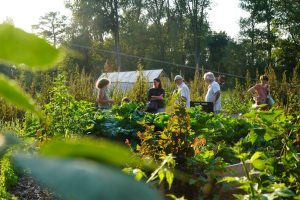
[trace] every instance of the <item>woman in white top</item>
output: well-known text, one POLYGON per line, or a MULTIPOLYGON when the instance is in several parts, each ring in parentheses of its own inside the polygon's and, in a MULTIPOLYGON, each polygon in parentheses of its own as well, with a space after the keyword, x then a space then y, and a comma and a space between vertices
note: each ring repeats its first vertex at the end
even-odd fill
POLYGON ((204 78, 205 82, 209 85, 208 88, 208 90, 205 99, 206 102, 212 102, 214 106, 213 108, 215 113, 217 113, 221 111, 221 96, 220 85, 215 81, 215 77, 213 73, 212 72, 208 72, 204 74, 204 78))

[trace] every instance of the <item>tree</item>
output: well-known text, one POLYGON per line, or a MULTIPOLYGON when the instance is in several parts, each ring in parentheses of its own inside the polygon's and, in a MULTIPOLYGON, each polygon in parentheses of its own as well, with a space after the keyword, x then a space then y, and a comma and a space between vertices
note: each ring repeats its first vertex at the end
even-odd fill
MULTIPOLYGON (((122 11, 122 16, 121 14, 122 19, 120 22, 120 35, 122 48, 122 52, 127 54, 131 54, 145 57, 150 43, 150 39, 149 35, 148 26, 149 20, 144 13, 146 12, 146 0, 136 0, 134 1, 129 1, 128 4, 123 4, 122 11)), ((123 59, 122 61, 123 67, 122 65, 123 70, 136 70, 136 64, 137 60, 133 59, 123 59)))
POLYGON ((116 64, 119 72, 121 69, 121 57, 120 34, 120 9, 128 2, 125 0, 103 0, 99 1, 89 0, 76 0, 67 2, 67 7, 71 9, 75 17, 79 22, 81 26, 86 26, 86 29, 90 29, 93 37, 100 38, 103 42, 103 37, 112 34, 115 43, 116 59, 116 64))
POLYGON ((276 37, 272 28, 272 23, 275 17, 274 2, 275 0, 263 0, 259 1, 255 0, 241 0, 240 7, 251 14, 248 18, 241 19, 241 23, 240 23, 242 30, 243 35, 251 39, 251 47, 252 59, 251 64, 254 64, 254 57, 255 48, 258 48, 262 50, 267 52, 267 65, 272 64, 272 49, 274 45, 276 37), (254 43, 255 39, 257 41, 255 45, 254 43))
POLYGON ((10 17, 6 17, 4 21, 1 23, 11 24, 9 25, 14 25, 14 22, 12 18, 10 17))
POLYGON ((212 1, 208 0, 189 0, 187 4, 188 10, 188 16, 190 24, 190 27, 193 39, 194 55, 196 68, 200 68, 200 48, 201 38, 200 38, 203 32, 205 23, 206 15, 206 11, 209 7, 212 1))
POLYGON ((61 15, 60 12, 50 12, 45 14, 45 15, 40 17, 39 22, 38 24, 34 25, 32 25, 32 29, 37 32, 37 34, 43 37, 53 44, 55 46, 56 46, 62 42, 65 32, 67 24, 66 23, 67 18, 65 15, 61 15))
POLYGON ((225 54, 226 47, 229 41, 229 38, 224 31, 219 33, 215 33, 210 37, 208 42, 209 54, 209 59, 210 69, 216 70, 220 71, 220 68, 222 68, 222 59, 224 58, 225 54))
POLYGON ((261 33, 262 38, 266 40, 267 41, 263 46, 262 45, 263 49, 267 50, 267 57, 268 65, 273 64, 272 59, 272 49, 275 43, 276 37, 274 33, 275 30, 273 30, 272 25, 275 15, 274 2, 277 0, 260 0, 262 1, 258 1, 258 13, 257 18, 258 22, 267 24, 266 25, 266 26, 262 31, 262 35, 261 33))
POLYGON ((252 70, 256 69, 255 68, 255 53, 256 49, 255 40, 257 36, 257 31, 256 24, 257 26, 256 18, 257 12, 255 8, 256 6, 255 2, 247 0, 241 0, 240 4, 241 8, 249 12, 250 13, 250 17, 246 18, 242 18, 240 19, 241 35, 245 37, 250 39, 251 43, 250 54, 250 60, 249 64, 252 70))
POLYGON ((282 0, 280 1, 276 1, 275 3, 276 15, 276 19, 275 23, 276 27, 282 30, 283 34, 287 35, 298 47, 299 50, 300 46, 300 1, 286 0, 282 0))
POLYGON ((165 17, 166 13, 166 5, 167 1, 165 0, 151 0, 147 1, 147 6, 148 16, 153 24, 150 25, 153 35, 152 34, 155 43, 159 51, 157 52, 157 50, 155 51, 158 53, 159 59, 164 61, 166 52, 165 53, 166 47, 165 30, 162 22, 165 17))
POLYGON ((251 14, 248 18, 241 19, 242 36, 247 40, 251 39, 251 46, 249 49, 251 53, 251 59, 250 66, 257 68, 259 68, 259 62, 262 63, 261 60, 264 60, 264 68, 265 68, 271 64, 275 67, 274 70, 278 73, 282 74, 287 69, 287 74, 291 74, 293 69, 299 61, 300 42, 300 36, 299 32, 300 24, 300 4, 298 1, 284 0, 263 0, 259 1, 255 0, 240 0, 242 8, 251 14))

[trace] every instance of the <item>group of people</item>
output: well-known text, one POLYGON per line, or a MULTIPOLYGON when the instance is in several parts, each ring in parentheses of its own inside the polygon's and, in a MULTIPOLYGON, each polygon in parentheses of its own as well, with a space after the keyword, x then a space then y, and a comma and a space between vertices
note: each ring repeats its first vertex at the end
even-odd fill
MULTIPOLYGON (((164 112, 165 105, 164 101, 165 95, 165 91, 162 86, 161 80, 158 78, 153 79, 153 86, 148 92, 148 105, 147 103, 146 111, 155 113, 160 112, 164 112)), ((212 72, 204 73, 204 79, 209 86, 206 94, 205 101, 213 103, 214 107, 214 112, 219 112, 221 109, 221 93, 219 84, 215 81, 215 77, 212 72)), ((98 107, 101 109, 106 109, 110 108, 113 103, 114 105, 114 100, 110 99, 108 95, 108 90, 109 80, 105 78, 101 78, 96 83, 96 88, 98 88, 97 101, 98 107)), ((180 97, 184 97, 185 101, 185 105, 187 108, 190 107, 190 91, 188 87, 185 83, 183 77, 179 75, 175 75, 174 81, 178 88, 177 91, 180 97)), ((128 103, 130 99, 125 98, 121 101, 128 103)))
MULTIPOLYGON (((146 111, 155 113, 160 112, 164 112, 165 106, 164 100, 165 96, 165 91, 162 86, 161 80, 158 78, 153 79, 153 86, 148 92, 148 103, 146 109, 146 111)), ((213 102, 213 109, 214 113, 219 113, 221 110, 221 93, 220 86, 212 72, 206 72, 203 77, 208 86, 207 92, 205 98, 205 102, 213 102)), ((268 97, 270 93, 270 88, 268 84, 268 77, 264 75, 260 77, 261 83, 257 84, 249 89, 248 92, 252 94, 255 98, 256 105, 266 104, 266 106, 261 109, 268 109, 267 105, 268 97)), ((96 87, 98 88, 97 101, 98 107, 101 109, 109 109, 114 102, 108 95, 108 86, 110 82, 107 78, 101 78, 96 83, 96 87)), ((188 87, 185 83, 183 77, 179 75, 175 75, 174 81, 177 86, 177 91, 179 96, 184 98, 186 103, 185 104, 186 108, 190 107, 190 91, 188 87)), ((125 97, 122 101, 127 104, 130 100, 125 97)))

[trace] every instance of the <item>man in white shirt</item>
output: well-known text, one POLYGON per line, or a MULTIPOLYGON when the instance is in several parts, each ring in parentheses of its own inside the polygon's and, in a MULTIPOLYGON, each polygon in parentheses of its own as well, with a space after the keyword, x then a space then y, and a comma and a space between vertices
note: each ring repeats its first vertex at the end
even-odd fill
POLYGON ((204 74, 204 79, 207 84, 209 84, 207 93, 205 99, 206 102, 213 102, 214 106, 214 111, 215 113, 219 113, 221 110, 221 96, 220 85, 215 81, 215 77, 213 73, 212 72, 208 72, 204 74))
POLYGON ((175 82, 178 87, 178 91, 179 91, 181 96, 184 97, 185 97, 186 101, 186 107, 189 108, 190 106, 190 93, 189 89, 185 83, 184 82, 182 76, 178 75, 176 75, 174 79, 175 82))

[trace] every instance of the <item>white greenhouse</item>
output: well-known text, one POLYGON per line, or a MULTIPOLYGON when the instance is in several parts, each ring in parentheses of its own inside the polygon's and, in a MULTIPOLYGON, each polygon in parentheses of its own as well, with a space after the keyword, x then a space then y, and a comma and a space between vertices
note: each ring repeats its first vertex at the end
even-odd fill
MULTIPOLYGON (((106 78, 110 80, 111 87, 115 87, 116 86, 123 91, 125 91, 129 89, 132 89, 137 78, 138 72, 136 71, 128 71, 124 72, 118 72, 104 73, 98 78, 106 78)), ((163 69, 158 69, 154 70, 143 70, 143 73, 147 80, 150 88, 153 84, 153 79, 157 78, 161 78, 163 75, 164 74, 163 69)))

